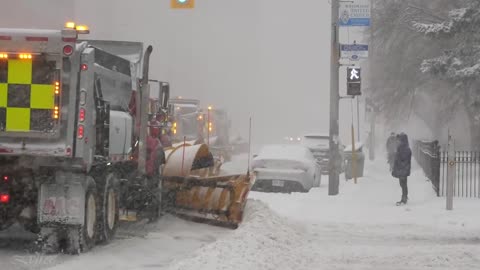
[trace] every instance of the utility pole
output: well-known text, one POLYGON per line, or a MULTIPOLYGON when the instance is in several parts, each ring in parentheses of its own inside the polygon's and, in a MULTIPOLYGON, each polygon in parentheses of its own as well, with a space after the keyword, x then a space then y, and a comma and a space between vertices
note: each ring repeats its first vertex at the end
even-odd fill
POLYGON ((339 155, 338 151, 339 147, 339 72, 339 27, 338 23, 339 17, 339 4, 340 0, 331 0, 332 9, 331 16, 331 65, 330 76, 331 74, 330 83, 330 128, 329 132, 330 137, 329 148, 330 151, 329 156, 329 195, 332 196, 338 195, 339 191, 339 155))
MULTIPOLYGON (((375 126, 376 122, 376 118, 377 108, 373 105, 373 101, 371 105, 370 130, 369 154, 369 158, 371 161, 375 160, 375 150, 376 140, 375 136, 376 130, 375 126)), ((373 89, 374 82, 373 69, 373 57, 374 59, 373 50, 373 36, 374 16, 371 16, 370 32, 369 51, 370 49, 369 56, 369 77, 370 83, 369 81, 370 91, 374 90, 373 89)), ((370 0, 370 6, 372 13, 375 12, 375 0, 370 0)))

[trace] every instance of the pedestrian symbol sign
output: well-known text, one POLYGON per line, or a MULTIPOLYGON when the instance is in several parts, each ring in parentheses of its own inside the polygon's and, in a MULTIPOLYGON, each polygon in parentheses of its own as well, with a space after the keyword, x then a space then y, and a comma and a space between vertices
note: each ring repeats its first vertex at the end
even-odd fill
POLYGON ((357 67, 348 67, 347 70, 347 94, 351 96, 358 96, 362 94, 361 91, 361 69, 357 67))
POLYGON ((347 81, 350 82, 360 82, 361 80, 361 73, 360 68, 352 67, 347 69, 348 74, 347 81))
POLYGON ((352 69, 350 75, 350 80, 356 80, 360 79, 359 74, 358 76, 359 72, 355 69, 352 69))

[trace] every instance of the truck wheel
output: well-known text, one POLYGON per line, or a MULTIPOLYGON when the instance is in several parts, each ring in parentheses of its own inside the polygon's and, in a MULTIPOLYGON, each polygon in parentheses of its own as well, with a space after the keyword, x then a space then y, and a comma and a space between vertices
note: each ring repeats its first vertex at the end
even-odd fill
POLYGON ((102 209, 100 223, 102 242, 110 242, 114 238, 117 228, 119 221, 119 197, 118 180, 115 174, 111 173, 107 175, 106 180, 104 189, 103 187, 102 209))
POLYGON ((51 254, 58 253, 60 247, 57 229, 53 228, 46 227, 42 227, 37 235, 39 236, 35 242, 35 244, 40 251, 46 254, 51 254))
POLYGON ((95 187, 95 185, 89 184, 86 191, 85 200, 85 214, 84 225, 80 226, 72 226, 67 232, 67 252, 71 254, 80 254, 81 252, 85 252, 93 248, 98 237, 98 206, 99 202, 95 187))

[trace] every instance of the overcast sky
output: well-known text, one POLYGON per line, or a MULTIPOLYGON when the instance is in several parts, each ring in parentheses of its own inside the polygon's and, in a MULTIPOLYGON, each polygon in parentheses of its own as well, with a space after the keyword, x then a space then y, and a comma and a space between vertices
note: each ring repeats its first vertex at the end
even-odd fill
MULTIPOLYGON (((330 5, 328 0, 196 0, 196 7, 192 10, 170 10, 168 0, 101 0, 68 1, 64 0, 19 0, 3 3, 0 12, 0 27, 59 28, 68 18, 91 26, 91 38, 140 41, 154 46, 151 64, 151 77, 171 82, 171 94, 200 99, 204 106, 210 105, 228 109, 233 123, 232 134, 248 135, 248 119, 252 115, 254 124, 253 135, 255 142, 280 141, 286 136, 296 136, 311 132, 328 132, 329 121, 330 5)), ((343 141, 349 140, 350 119, 350 101, 341 101, 342 114, 341 127, 343 141)))

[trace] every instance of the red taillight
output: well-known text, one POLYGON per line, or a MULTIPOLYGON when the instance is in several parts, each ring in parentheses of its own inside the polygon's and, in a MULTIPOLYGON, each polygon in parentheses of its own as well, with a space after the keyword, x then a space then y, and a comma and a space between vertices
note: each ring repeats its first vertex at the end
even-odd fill
POLYGON ((3 41, 8 40, 12 40, 12 37, 10 36, 0 36, 0 40, 5 40, 3 41))
POLYGON ((0 194, 0 203, 6 204, 10 202, 10 195, 8 194, 0 194))
POLYGON ((86 64, 81 64, 81 70, 84 71, 88 70, 88 65, 86 64))
POLYGON ((63 51, 64 55, 69 56, 73 53, 73 47, 69 45, 67 45, 63 47, 63 51))
POLYGON ((9 180, 9 176, 3 176, 2 178, 4 182, 8 182, 9 180))
POLYGON ((83 139, 84 135, 84 127, 83 125, 79 125, 77 131, 77 135, 78 139, 83 139))
POLYGON ((25 37, 26 41, 41 42, 46 42, 48 41, 48 37, 25 37))
POLYGON ((85 118, 85 109, 83 108, 81 108, 79 114, 79 120, 80 122, 84 122, 85 118))

